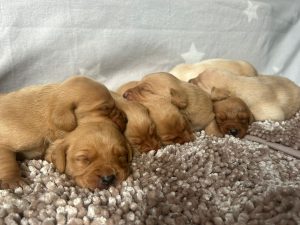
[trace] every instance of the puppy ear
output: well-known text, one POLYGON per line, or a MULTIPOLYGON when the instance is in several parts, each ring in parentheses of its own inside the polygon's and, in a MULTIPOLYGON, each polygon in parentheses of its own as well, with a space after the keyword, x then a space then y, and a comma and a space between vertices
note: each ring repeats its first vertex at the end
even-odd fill
POLYGON ((61 96, 60 96, 55 99, 55 101, 54 106, 50 115, 50 119, 53 124, 59 129, 66 131, 71 131, 75 129, 77 125, 77 120, 74 110, 75 112, 76 107, 74 102, 72 102, 65 97, 61 96))
POLYGON ((211 97, 212 101, 218 101, 223 100, 231 96, 231 95, 230 91, 224 89, 213 87, 211 91, 211 97))
POLYGON ((57 140, 53 143, 50 146, 47 150, 45 158, 47 161, 53 163, 59 172, 63 173, 65 171, 66 165, 66 154, 68 147, 64 140, 60 139, 58 140, 57 140))
POLYGON ((217 112, 216 111, 215 116, 217 123, 220 123, 226 120, 227 118, 227 117, 226 113, 221 112, 217 112))
POLYGON ((149 85, 142 83, 138 85, 132 88, 131 88, 124 92, 123 97, 128 100, 131 101, 139 101, 146 97, 149 94, 154 94, 149 85))
POLYGON ((189 83, 197 85, 198 81, 197 83, 197 77, 195 78, 191 78, 193 79, 188 80, 188 84, 189 83))
POLYGON ((188 103, 187 97, 184 93, 180 93, 176 90, 172 88, 170 88, 171 102, 174 105, 180 109, 183 109, 187 107, 188 103))

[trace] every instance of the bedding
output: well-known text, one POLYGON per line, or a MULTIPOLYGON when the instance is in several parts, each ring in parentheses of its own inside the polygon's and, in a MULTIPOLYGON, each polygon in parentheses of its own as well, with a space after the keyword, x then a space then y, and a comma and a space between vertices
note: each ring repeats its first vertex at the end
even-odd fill
MULTIPOLYGON (((283 75, 300 85, 299 64, 300 1, 296 0, 264 0, 158 1, 78 0, 74 1, 60 0, 43 1, 35 0, 0 0, 0 92, 12 91, 28 85, 61 81, 74 74, 84 74, 92 77, 113 89, 130 80, 138 80, 147 72, 168 71, 179 63, 192 63, 211 58, 243 59, 252 63, 260 73, 283 75)), ((298 158, 281 151, 285 146, 299 153, 300 144, 300 111, 290 120, 279 122, 270 121, 256 122, 250 127, 248 134, 261 139, 257 141, 242 140, 227 136, 223 138, 207 137, 204 132, 198 133, 196 141, 182 145, 171 145, 154 152, 134 156, 131 176, 118 187, 100 191, 91 191, 77 187, 72 180, 56 171, 52 165, 42 160, 30 160, 21 163, 23 176, 30 182, 29 186, 12 190, 0 190, 0 224, 193 224, 217 225, 228 224, 300 224, 300 162, 298 158), (272 143, 277 144, 279 151, 274 149, 272 143)))
MULTIPOLYGON (((196 141, 180 145, 170 145, 155 152, 151 150, 148 154, 134 155, 132 169, 133 173, 122 185, 104 190, 91 191, 75 186, 74 182, 64 175, 58 173, 49 162, 38 160, 31 160, 21 163, 23 175, 31 185, 13 190, 0 190, 0 224, 139 224, 193 224, 218 225, 249 224, 253 225, 280 224, 300 224, 300 161, 294 157, 271 148, 266 145, 244 139, 241 140, 230 136, 223 138, 209 137, 203 133, 197 133, 196 141)), ((261 134, 261 138, 289 146, 296 150, 300 148, 300 112, 288 121, 278 122, 267 121, 253 123, 250 129, 249 135, 261 134)))

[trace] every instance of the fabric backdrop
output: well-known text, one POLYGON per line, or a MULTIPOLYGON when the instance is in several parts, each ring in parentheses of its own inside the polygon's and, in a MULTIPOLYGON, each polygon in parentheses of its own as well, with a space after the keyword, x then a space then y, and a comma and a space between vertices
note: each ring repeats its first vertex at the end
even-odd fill
POLYGON ((281 74, 300 84, 299 67, 300 25, 299 21, 300 13, 300 0, 258 0, 192 0, 188 1, 176 0, 153 0, 149 1, 127 0, 73 0, 0 0, 0 91, 4 92, 14 90, 23 86, 60 81, 73 74, 83 74, 91 76, 102 82, 112 89, 129 80, 139 79, 147 73, 159 71, 167 71, 177 64, 197 62, 204 59, 220 57, 235 59, 243 59, 252 63, 261 73, 270 74, 281 74))

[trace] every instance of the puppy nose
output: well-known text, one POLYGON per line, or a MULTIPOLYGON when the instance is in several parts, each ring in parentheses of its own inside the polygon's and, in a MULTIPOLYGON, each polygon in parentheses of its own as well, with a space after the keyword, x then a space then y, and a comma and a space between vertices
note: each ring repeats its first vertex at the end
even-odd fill
POLYGON ((116 176, 114 175, 109 175, 107 176, 102 176, 101 179, 103 185, 109 186, 109 185, 113 184, 114 180, 115 182, 116 176))
POLYGON ((238 136, 239 132, 238 129, 232 128, 229 130, 229 134, 235 137, 238 136))

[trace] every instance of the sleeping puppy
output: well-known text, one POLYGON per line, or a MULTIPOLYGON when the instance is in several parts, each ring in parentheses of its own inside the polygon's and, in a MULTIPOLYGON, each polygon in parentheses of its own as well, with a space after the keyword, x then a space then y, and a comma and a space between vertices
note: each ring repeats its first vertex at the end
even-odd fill
MULTIPOLYGON (((192 131, 190 122, 187 118, 178 108, 178 107, 171 102, 167 98, 160 96, 151 96, 151 98, 139 98, 138 101, 130 98, 128 102, 136 102, 140 103, 147 108, 151 117, 155 124, 157 133, 161 141, 161 143, 165 145, 178 143, 181 144, 194 140, 194 135, 192 131)), ((139 83, 135 81, 128 84, 124 84, 119 88, 117 90, 119 94, 124 96, 127 90, 133 87, 132 83, 136 85, 139 83)))
POLYGON ((150 116, 149 111, 146 107, 141 104, 137 102, 132 101, 128 101, 119 94, 115 92, 111 92, 113 97, 116 102, 116 105, 126 113, 128 121, 124 134, 131 145, 134 149, 142 153, 147 152, 151 150, 158 150, 161 146, 160 140, 157 134, 156 128, 155 124, 150 116))
POLYGON ((300 88, 295 83, 288 79, 280 76, 262 75, 254 77, 247 77, 239 76, 223 70, 209 69, 203 72, 197 77, 190 80, 190 82, 199 86, 208 93, 210 93, 213 87, 227 90, 234 96, 241 98, 248 106, 254 116, 255 120, 271 120, 280 121, 290 119, 300 108, 300 88))
POLYGON ((70 78, 59 84, 55 84, 35 86, 24 88, 20 90, 6 94, 0 96, 0 188, 11 188, 16 187, 23 183, 20 177, 18 165, 16 159, 16 154, 29 159, 43 156, 44 152, 50 143, 59 138, 63 138, 66 133, 70 132, 80 125, 86 123, 95 121, 103 117, 114 121, 121 131, 125 130, 127 120, 125 114, 115 106, 115 102, 105 86, 97 82, 86 77, 79 76, 70 78))
POLYGON ((215 113, 216 118, 216 122, 222 134, 225 135, 227 134, 235 137, 242 138, 246 135, 249 125, 254 122, 254 118, 251 112, 246 104, 240 98, 232 96, 225 90, 213 88, 212 89, 211 97, 214 102, 213 108, 215 113))
POLYGON ((161 141, 164 145, 174 144, 177 143, 181 144, 193 141, 195 138, 190 122, 185 113, 180 111, 176 106, 167 99, 163 97, 154 97, 148 101, 141 102, 149 109, 150 115, 154 122, 155 122, 158 135, 160 137, 161 141))
POLYGON ((154 102, 153 99, 162 98, 166 99, 163 105, 157 104, 155 109, 161 113, 168 110, 164 109, 166 104, 176 106, 180 111, 186 115, 194 131, 200 130, 204 129, 209 135, 221 136, 217 129, 215 129, 216 125, 214 118, 215 118, 213 111, 213 105, 209 94, 205 93, 204 91, 189 83, 181 81, 171 74, 162 72, 159 73, 154 73, 146 75, 135 87, 131 88, 124 92, 123 97, 129 100, 137 101, 143 104, 150 102, 154 102))
POLYGON ((253 65, 245 61, 241 60, 233 60, 218 58, 214 59, 210 59, 202 61, 198 63, 192 64, 180 64, 174 67, 170 72, 172 74, 181 80, 186 81, 196 77, 205 70, 208 69, 217 68, 215 69, 225 70, 238 75, 245 76, 257 76, 257 72, 253 65))
POLYGON ((65 173, 73 178, 77 184, 81 187, 93 189, 97 188, 101 189, 105 189, 112 185, 117 185, 122 181, 126 179, 130 171, 130 162, 132 158, 132 151, 126 139, 119 130, 119 129, 110 119, 99 119, 98 121, 79 125, 75 130, 69 133, 62 139, 57 140, 47 149, 45 159, 50 162, 52 162, 61 173, 65 173))

